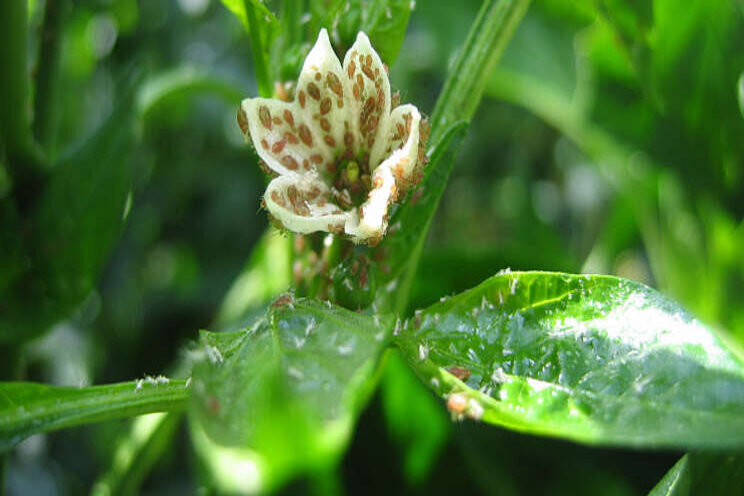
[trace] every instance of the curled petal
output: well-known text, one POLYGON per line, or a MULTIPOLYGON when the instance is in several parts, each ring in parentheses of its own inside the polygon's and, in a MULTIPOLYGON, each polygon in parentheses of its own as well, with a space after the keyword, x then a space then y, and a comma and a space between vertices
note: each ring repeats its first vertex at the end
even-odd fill
POLYGON ((390 167, 400 190, 406 190, 419 181, 415 176, 418 166, 424 164, 418 164, 418 150, 419 146, 421 117, 416 107, 409 104, 396 107, 391 114, 390 125, 390 139, 388 148, 385 153, 386 159, 377 168, 390 167))
POLYGON ((343 232, 347 223, 356 224, 356 212, 343 212, 334 201, 330 191, 324 182, 318 180, 288 176, 279 176, 269 183, 264 198, 265 205, 274 218, 290 231, 301 233, 309 233, 318 231, 343 232))
POLYGON ((364 151, 369 152, 369 163, 375 165, 379 163, 388 144, 386 139, 390 109, 390 87, 386 68, 364 33, 360 32, 354 44, 345 55, 343 71, 343 83, 345 90, 347 104, 349 108, 351 126, 349 130, 353 140, 352 147, 354 154, 364 151))
POLYGON ((385 151, 390 155, 373 172, 372 180, 373 188, 370 192, 367 200, 360 208, 359 224, 353 234, 355 241, 362 242, 366 240, 380 238, 386 230, 388 210, 391 203, 397 200, 397 195, 417 182, 415 176, 417 165, 420 115, 417 109, 411 105, 404 105, 396 108, 391 115, 391 134, 389 149, 385 151))
POLYGON ((250 138, 258 154, 266 163, 269 168, 282 175, 302 175, 315 170, 322 164, 332 159, 332 154, 325 149, 315 146, 320 138, 306 123, 303 115, 298 112, 294 104, 272 99, 252 98, 243 101, 239 110, 238 119, 245 136, 250 138))
POLYGON ((369 242, 374 240, 378 240, 384 235, 387 225, 388 207, 397 194, 397 190, 392 172, 389 168, 378 168, 374 174, 374 187, 370 192, 367 200, 359 209, 360 215, 358 224, 352 229, 350 233, 354 242, 359 243, 369 242))

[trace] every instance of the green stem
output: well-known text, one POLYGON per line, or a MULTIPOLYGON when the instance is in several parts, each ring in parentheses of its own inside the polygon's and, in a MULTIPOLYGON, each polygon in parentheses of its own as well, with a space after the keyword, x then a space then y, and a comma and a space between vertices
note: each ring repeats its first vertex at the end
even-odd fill
POLYGON ((56 91, 60 61, 61 41, 63 30, 63 21, 69 6, 69 0, 55 0, 46 2, 44 17, 40 35, 38 62, 34 100, 34 116, 33 129, 36 139, 43 148, 53 154, 55 141, 56 117, 56 91))
POLYGON ((7 0, 0 3, 0 152, 5 151, 5 161, 15 197, 13 200, 22 214, 28 211, 33 205, 36 197, 41 189, 46 172, 46 162, 31 133, 29 114, 30 104, 29 88, 30 84, 27 59, 28 19, 27 0, 7 0))
POLYGON ((43 160, 36 146, 31 133, 29 114, 29 79, 27 58, 28 16, 26 0, 7 0, 0 3, 0 139, 7 155, 8 167, 14 183, 35 183, 36 177, 42 174, 44 167, 43 160))
POLYGON ((35 434, 101 421, 131 417, 149 413, 176 411, 183 410, 190 395, 190 389, 183 380, 159 381, 155 379, 82 388, 55 387, 41 384, 21 382, 0 382, 0 452, 4 451, 25 438, 35 434))
POLYGON ((301 42, 302 40, 302 26, 301 17, 305 7, 302 0, 286 0, 282 2, 282 18, 281 16, 282 25, 288 27, 286 32, 287 36, 286 45, 289 47, 301 42))
POLYGON ((266 98, 272 97, 273 92, 265 55, 265 51, 261 35, 261 26, 257 19, 255 9, 251 1, 245 0, 244 3, 249 26, 249 33, 251 40, 251 46, 254 62, 259 96, 266 98))
POLYGON ((470 121, 480 102, 487 82, 506 45, 511 39, 514 31, 527 10, 530 0, 485 0, 470 31, 464 47, 462 49, 437 101, 432 117, 431 145, 435 145, 453 123, 463 120, 470 121))
POLYGON ((19 155, 25 148, 30 140, 28 111, 29 85, 26 50, 27 42, 28 25, 27 0, 6 0, 0 8, 0 74, 0 135, 9 156, 19 155))

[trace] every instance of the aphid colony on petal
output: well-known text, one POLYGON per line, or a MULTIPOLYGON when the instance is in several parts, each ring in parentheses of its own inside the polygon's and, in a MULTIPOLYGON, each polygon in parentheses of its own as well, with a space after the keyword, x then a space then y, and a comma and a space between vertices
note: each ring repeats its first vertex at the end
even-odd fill
POLYGON ((250 98, 243 101, 238 112, 238 122, 247 140, 252 144, 274 178, 267 187, 263 201, 274 221, 290 231, 305 233, 324 231, 347 234, 355 243, 377 244, 387 228, 389 206, 404 192, 418 184, 425 161, 424 148, 428 135, 428 125, 413 105, 392 103, 387 70, 364 33, 359 33, 355 43, 346 54, 342 67, 331 46, 327 32, 323 29, 304 63, 292 102, 260 98, 250 98))

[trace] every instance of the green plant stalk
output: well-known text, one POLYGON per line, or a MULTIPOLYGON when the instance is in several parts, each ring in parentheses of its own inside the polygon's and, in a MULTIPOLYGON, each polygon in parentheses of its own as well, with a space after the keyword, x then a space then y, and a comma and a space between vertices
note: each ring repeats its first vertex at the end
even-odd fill
POLYGON ((0 454, 18 442, 31 435, 101 421, 129 417, 156 412, 179 411, 184 409, 191 392, 184 380, 171 380, 167 383, 136 381, 83 388, 56 387, 32 383, 11 382, 0 383, 0 454), (23 404, 22 410, 15 407, 19 404, 23 404))
POLYGON ((138 494, 141 485, 152 469, 162 457, 170 444, 183 417, 183 412, 169 412, 148 415, 133 419, 128 435, 118 442, 111 465, 106 473, 98 479, 91 491, 91 496, 101 496, 115 494, 123 496, 138 494))
MULTIPOLYGON (((0 143, 0 148, 5 148, 8 170, 14 184, 28 190, 35 190, 39 179, 45 170, 44 160, 35 143, 30 129, 29 110, 29 79, 27 57, 28 19, 27 0, 8 0, 0 4, 0 143)), ((20 198, 18 207, 24 211, 26 202, 20 198)))
POLYGON ((56 123, 56 91, 60 62, 61 40, 64 27, 64 19, 70 4, 69 0, 46 1, 43 23, 40 34, 38 65, 35 84, 33 131, 38 143, 48 152, 54 152, 56 123))
POLYGON ((249 33, 251 41, 251 46, 254 62, 258 92, 260 97, 269 98, 273 95, 273 91, 267 65, 263 43, 261 36, 261 26, 257 19, 255 9, 253 5, 249 0, 245 0, 244 3, 249 26, 249 33))
POLYGON ((431 119, 432 125, 430 142, 433 146, 440 140, 448 128, 457 121, 470 121, 480 103, 485 87, 496 64, 529 6, 530 0, 485 0, 471 29, 467 39, 446 81, 435 106, 431 119))
POLYGON ((27 72, 27 61, 26 50, 28 27, 27 0, 7 0, 0 8, 0 73, 0 132, 6 151, 10 157, 20 155, 27 146, 31 138, 29 130, 29 118, 27 110, 29 94, 29 80, 27 72))
POLYGON ((282 2, 282 15, 281 20, 284 25, 287 26, 287 47, 302 42, 302 26, 301 17, 304 9, 303 0, 286 0, 282 2))
MULTIPOLYGON (((451 71, 437 100, 431 119, 431 131, 428 152, 430 156, 444 139, 451 139, 450 133, 456 133, 458 128, 471 120, 481 100, 487 83, 496 64, 529 6, 529 0, 485 0, 470 30, 466 41, 451 71)), ((424 243, 435 211, 453 167, 454 160, 434 161, 436 169, 430 167, 422 184, 423 188, 435 191, 434 196, 429 199, 431 212, 423 228, 419 234, 419 240, 413 247, 406 266, 401 275, 400 289, 395 300, 394 309, 402 314, 407 307, 411 285, 417 269, 424 243)), ((455 146, 459 146, 460 135, 456 140, 455 146)))

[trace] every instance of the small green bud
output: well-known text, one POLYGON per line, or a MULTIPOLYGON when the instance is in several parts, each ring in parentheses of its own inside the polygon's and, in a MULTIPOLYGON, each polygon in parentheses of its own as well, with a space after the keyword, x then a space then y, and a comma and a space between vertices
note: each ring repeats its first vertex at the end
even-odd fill
POLYGON ((356 183, 359 178, 359 168, 358 164, 354 161, 350 161, 346 168, 346 176, 349 183, 356 183))

